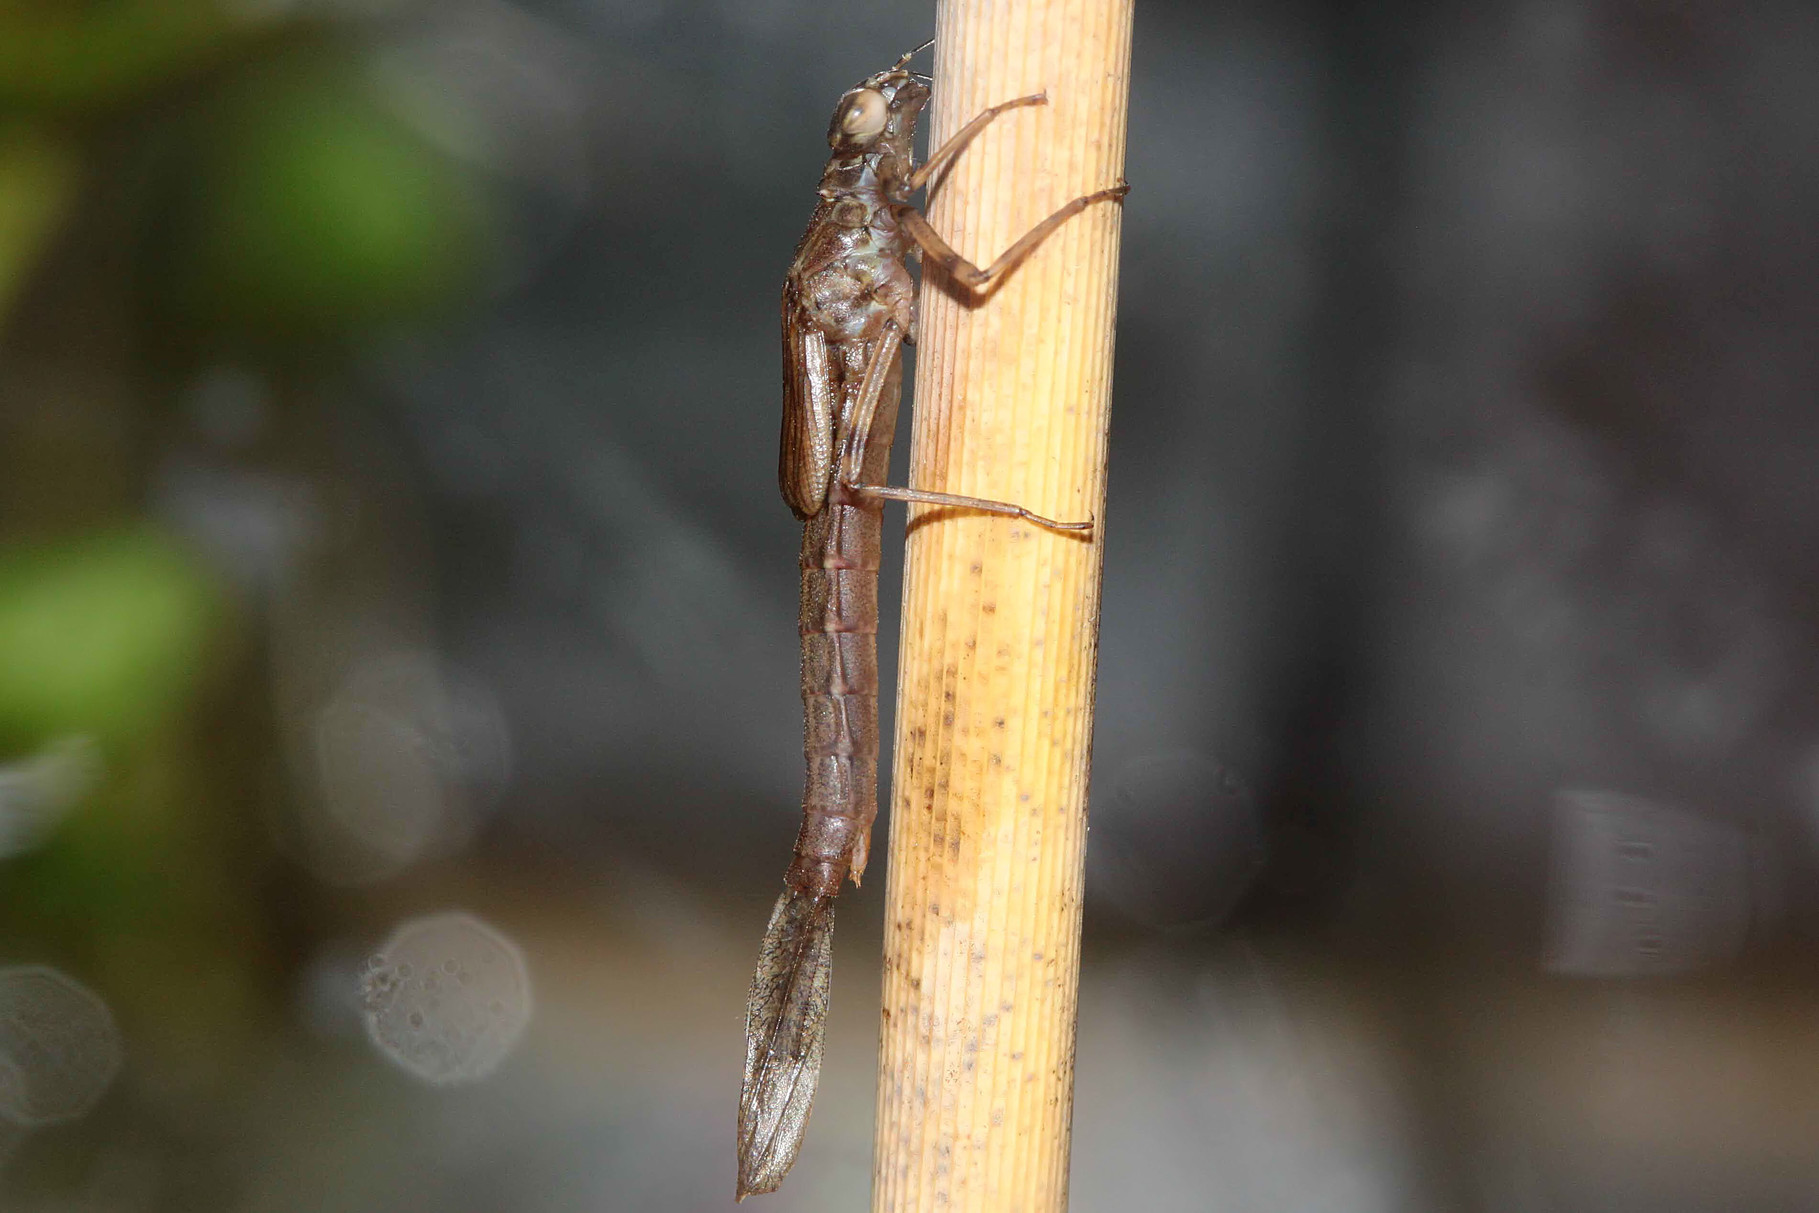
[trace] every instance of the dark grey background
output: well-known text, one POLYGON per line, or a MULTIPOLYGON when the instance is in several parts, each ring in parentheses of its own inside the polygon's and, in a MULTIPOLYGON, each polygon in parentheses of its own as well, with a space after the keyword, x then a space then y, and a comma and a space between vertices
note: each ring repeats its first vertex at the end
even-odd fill
MULTIPOLYGON (((1137 11, 1111 459, 1074 1168, 1074 1207, 1203 1210, 1811 1209, 1819 1199, 1812 883, 1819 816, 1816 420, 1819 20, 1809 6, 1523 0, 1466 6, 1145 3, 1137 11), (1603 833, 1578 791, 1625 793, 1642 805, 1603 833)), ((812 200, 832 101, 933 30, 928 5, 486 0, 334 19, 405 115, 469 166, 497 202, 498 271, 456 319, 301 360, 152 352, 147 506, 251 580, 247 702, 271 703, 263 800, 280 820, 257 913, 277 942, 272 1010, 209 1120, 158 1127, 159 1088, 133 1077, 76 1148, 29 1143, 10 1178, 33 1209, 84 1183, 104 1208, 565 1210, 714 1208, 729 1199, 743 984, 793 836, 800 771, 794 635, 796 527, 776 493, 777 287, 812 200), (462 693, 439 720, 466 824, 379 871, 307 842, 311 798, 292 755, 340 671, 394 648, 432 656, 462 693), (348 1000, 353 962, 399 918, 456 904, 476 910, 524 945, 540 1004, 522 1052, 483 1087, 418 1089, 369 1053, 348 1000), (411 108, 426 95, 456 105, 459 131, 411 108), (249 446, 228 431, 247 412, 278 433, 249 446)), ((844 898, 828 1075, 804 1156, 772 1208, 855 1208, 867 1197, 880 886, 844 898)), ((894 601, 902 526, 892 515, 885 598, 894 601)))

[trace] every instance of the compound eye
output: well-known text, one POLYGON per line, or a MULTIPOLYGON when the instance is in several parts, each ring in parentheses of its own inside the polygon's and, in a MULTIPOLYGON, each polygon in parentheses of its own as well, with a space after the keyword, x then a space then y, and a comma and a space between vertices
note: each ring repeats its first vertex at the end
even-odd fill
POLYGON ((840 129, 846 136, 862 141, 873 139, 884 129, 888 115, 888 106, 883 96, 875 90, 865 89, 853 94, 841 117, 840 129))

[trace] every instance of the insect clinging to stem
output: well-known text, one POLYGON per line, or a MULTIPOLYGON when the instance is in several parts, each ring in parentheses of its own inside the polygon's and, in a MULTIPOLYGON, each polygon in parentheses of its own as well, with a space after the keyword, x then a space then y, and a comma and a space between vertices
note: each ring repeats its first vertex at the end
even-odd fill
POLYGON ((819 1077, 830 982, 834 899, 848 874, 857 886, 865 868, 877 801, 877 590, 883 503, 898 500, 1015 516, 1058 532, 1091 533, 1092 522, 1059 522, 1007 503, 885 484, 901 389, 901 347, 917 337, 916 286, 905 263, 918 254, 977 302, 1065 222, 1092 204, 1123 199, 1125 182, 1073 199, 1026 233, 984 270, 958 254, 909 201, 990 122, 1011 109, 1047 104, 1045 92, 1015 98, 982 111, 917 167, 912 158, 917 119, 931 97, 927 78, 907 70, 913 51, 844 93, 829 124, 830 155, 818 191, 820 201, 794 256, 782 289, 783 410, 779 478, 784 499, 803 524, 799 621, 806 772, 802 822, 784 887, 767 926, 748 999, 746 1060, 738 1120, 738 1198, 776 1190, 797 1155, 819 1077))

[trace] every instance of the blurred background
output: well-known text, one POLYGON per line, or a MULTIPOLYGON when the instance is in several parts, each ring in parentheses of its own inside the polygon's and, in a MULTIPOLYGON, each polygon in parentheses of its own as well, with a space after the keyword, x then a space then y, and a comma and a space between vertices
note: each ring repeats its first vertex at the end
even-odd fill
MULTIPOLYGON (((720 1209, 730 1202, 744 991, 799 816, 795 526, 775 489, 778 285, 810 207, 834 99, 933 31, 933 5, 795 0, 5 0, 0 29, 0 1208, 35 1211, 720 1209)), ((1143 1, 1136 26, 1073 1171, 1077 1210, 1810 1210, 1819 1207, 1819 705, 1819 409, 1819 14, 1809 4, 1538 0, 1390 6, 1143 1)), ((769 1210, 858 1209, 867 1201, 882 887, 843 898, 828 1068, 802 1159, 769 1210)))

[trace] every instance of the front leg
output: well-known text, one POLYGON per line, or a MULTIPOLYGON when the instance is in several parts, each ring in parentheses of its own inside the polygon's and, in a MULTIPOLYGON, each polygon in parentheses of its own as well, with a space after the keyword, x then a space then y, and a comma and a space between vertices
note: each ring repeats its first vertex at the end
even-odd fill
POLYGON ((929 261, 941 266, 949 276, 976 296, 986 295, 993 283, 1017 267, 1062 224, 1094 203, 1123 199, 1129 191, 1129 184, 1121 180, 1116 185, 1072 200, 1026 233, 988 267, 982 270, 947 243, 920 212, 908 206, 894 208, 902 228, 916 243, 929 261))
POLYGON ((1048 104, 1045 92, 1016 98, 993 106, 980 113, 951 137, 908 177, 905 196, 923 187, 941 167, 950 161, 990 122, 1005 111, 1016 108, 1048 104))

